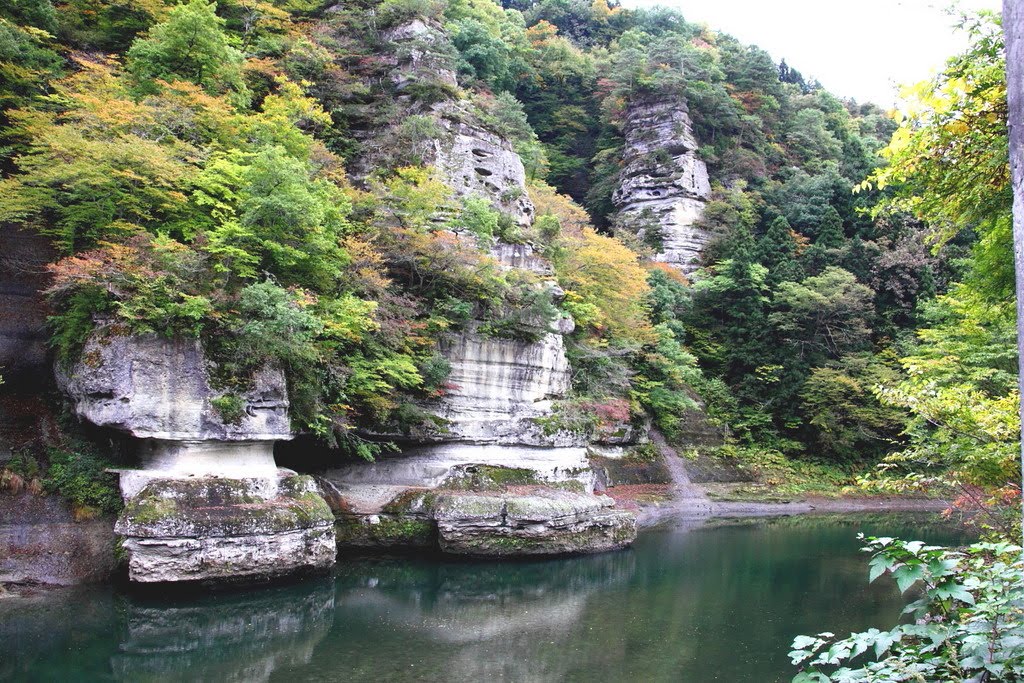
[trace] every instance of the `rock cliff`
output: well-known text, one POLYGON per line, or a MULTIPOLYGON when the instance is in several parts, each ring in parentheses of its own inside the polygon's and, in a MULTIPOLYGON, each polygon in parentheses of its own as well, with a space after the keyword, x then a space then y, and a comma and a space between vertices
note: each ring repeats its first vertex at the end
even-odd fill
POLYGON ((15 495, 0 492, 0 583, 40 583, 58 585, 99 582, 109 580, 115 569, 115 539, 110 515, 85 520, 77 519, 70 505, 56 496, 42 496, 26 493, 15 495))
POLYGON ((617 228, 627 230, 659 245, 656 259, 671 264, 688 274, 697 268, 701 252, 711 236, 696 226, 711 193, 706 165, 697 154, 698 146, 685 102, 677 98, 655 98, 631 103, 626 113, 624 131, 626 140, 623 155, 623 166, 613 200, 618 212, 614 220, 617 228))
POLYGON ((236 397, 227 391, 213 389, 203 350, 198 339, 169 339, 155 335, 119 335, 113 328, 101 326, 89 339, 82 351, 81 359, 68 373, 58 372, 58 380, 64 390, 73 400, 76 413, 83 419, 98 426, 113 428, 141 439, 188 443, 212 441, 219 442, 270 442, 291 439, 286 383, 283 372, 278 368, 267 367, 256 373, 248 388, 236 397), (239 401, 237 415, 225 415, 216 408, 217 400, 230 396, 239 401))
POLYGON ((550 414, 553 399, 563 398, 569 390, 569 368, 561 333, 548 333, 535 343, 487 336, 479 332, 476 325, 471 325, 469 330, 445 340, 440 345, 441 352, 453 367, 448 381, 452 388, 436 410, 449 424, 445 440, 453 439, 528 445, 552 445, 552 439, 544 435, 533 419, 550 414))
POLYGON ((457 197, 484 197, 523 227, 528 227, 533 221, 534 207, 525 189, 525 168, 510 142, 486 126, 472 100, 460 94, 454 70, 446 57, 452 49, 442 28, 433 22, 415 18, 385 32, 382 59, 391 65, 388 81, 393 92, 382 92, 372 78, 365 84, 369 90, 378 90, 378 96, 398 108, 390 123, 381 127, 379 120, 371 121, 367 130, 357 131, 363 142, 363 152, 351 165, 351 174, 358 180, 364 179, 396 154, 435 168, 457 197), (421 132, 412 139, 402 132, 412 116, 417 118, 421 132), (419 93, 428 88, 438 94, 423 98, 419 93))
MULTIPOLYGON (((339 545, 437 547, 449 553, 518 555, 597 551, 626 546, 636 535, 632 515, 609 509, 611 500, 593 496, 594 481, 581 435, 544 431, 542 419, 551 415, 553 401, 566 397, 570 389, 570 372, 563 335, 573 331, 572 319, 537 320, 534 339, 516 339, 489 333, 487 320, 473 320, 461 331, 439 340, 439 350, 452 367, 445 397, 421 406, 441 419, 443 429, 418 435, 399 452, 372 463, 354 463, 325 472, 321 484, 338 514, 339 545), (466 471, 514 472, 533 487, 529 495, 475 482, 466 487, 466 471), (403 503, 408 495, 427 488, 438 493, 412 507, 403 503), (509 510, 532 510, 521 519, 509 510)), ((524 165, 508 140, 486 127, 473 102, 453 88, 454 74, 437 59, 447 38, 440 27, 415 19, 387 32, 392 67, 390 80, 403 113, 429 120, 432 134, 414 143, 418 158, 460 197, 484 198, 524 229, 532 226, 535 210, 527 192, 524 165), (444 97, 424 99, 416 96, 415 84, 427 84, 444 97)), ((525 271, 554 303, 563 297, 550 264, 529 245, 498 242, 487 248, 502 269, 525 271)), ((376 167, 400 123, 368 134, 364 146, 368 153, 353 165, 357 177, 376 167)))
POLYGON ((206 477, 151 480, 138 494, 130 498, 114 529, 123 539, 131 580, 142 583, 197 581, 246 581, 263 580, 330 567, 334 564, 336 550, 332 515, 310 477, 283 470, 275 479, 206 477))
POLYGON ((43 397, 50 390, 47 317, 52 313, 42 293, 51 282, 46 265, 56 258, 56 251, 47 238, 26 230, 20 230, 9 224, 0 224, 0 375, 3 379, 0 389, 0 466, 17 451, 39 441, 42 434, 53 433, 56 422, 53 408, 43 397))

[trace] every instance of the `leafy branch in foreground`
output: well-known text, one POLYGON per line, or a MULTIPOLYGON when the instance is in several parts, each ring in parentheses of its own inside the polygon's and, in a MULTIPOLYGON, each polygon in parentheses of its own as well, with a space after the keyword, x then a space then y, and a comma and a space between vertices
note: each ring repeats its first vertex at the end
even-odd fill
POLYGON ((1024 673, 1024 566, 1020 547, 1004 543, 978 543, 960 551, 894 538, 869 538, 865 551, 873 553, 869 576, 870 582, 889 572, 903 594, 912 589, 920 595, 903 610, 914 617, 914 621, 885 631, 873 628, 841 639, 828 632, 795 638, 790 654, 793 664, 802 667, 792 683, 883 683, 907 681, 960 681, 978 683, 989 681, 1017 681, 1024 673))

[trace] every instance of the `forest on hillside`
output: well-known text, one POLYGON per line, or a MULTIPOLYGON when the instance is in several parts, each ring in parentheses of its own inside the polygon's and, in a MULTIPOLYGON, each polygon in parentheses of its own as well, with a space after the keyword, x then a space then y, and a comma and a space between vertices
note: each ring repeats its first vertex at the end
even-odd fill
MULTIPOLYGON (((972 500, 1009 498, 1019 471, 1010 210, 1001 29, 993 15, 961 18, 973 46, 934 80, 915 86, 900 116, 828 92, 790 65, 667 8, 627 9, 605 1, 367 0, 335 4, 317 0, 12 0, 0 9, 0 221, 49 236, 62 255, 51 267, 52 345, 61 363, 75 361, 98 319, 128 332, 199 337, 214 360, 222 386, 242 387, 267 360, 286 368, 293 426, 351 454, 373 457, 383 446, 368 434, 407 434, 437 426, 419 402, 445 393, 449 368, 435 341, 477 319, 490 336, 535 341, 564 317, 576 322, 567 344, 573 375, 572 397, 559 402, 547 428, 594 432, 609 423, 648 420, 681 448, 695 413, 727 436, 716 455, 777 476, 861 483, 887 490, 954 484, 972 500), (685 103, 713 191, 700 223, 713 237, 692 275, 654 261, 660 235, 618 215, 612 199, 623 163, 624 119, 631 105, 660 99, 685 103), (431 108, 454 99, 461 115, 511 142, 523 161, 537 219, 525 226, 488 201, 455 195, 424 162, 424 145, 440 135, 431 108), (494 240, 531 246, 550 261, 565 298, 542 296, 531 273, 498 269, 485 250, 494 240), (415 20, 437 33, 403 45, 431 67, 409 84, 387 78, 394 30, 415 20)), ((226 418, 241 408, 227 394, 218 407, 226 418)))
MULTIPOLYGON (((1024 678, 1024 567, 1020 545, 1020 435, 1008 126, 1006 47, 1021 48, 1024 4, 1007 1, 1008 27, 992 12, 950 15, 970 44, 931 79, 906 88, 898 112, 832 94, 793 65, 668 8, 630 8, 605 0, 6 0, 0 4, 0 237, 43 260, 1 254, 0 312, 17 319, 0 330, 3 351, 48 345, 15 373, 0 366, 0 493, 15 516, 0 553, 30 568, 14 581, 33 583, 55 557, 108 580, 118 564, 138 583, 265 579, 334 566, 340 549, 375 547, 504 559, 620 550, 634 541, 640 516, 691 486, 686 470, 737 472, 749 498, 880 494, 882 503, 950 503, 976 523, 981 543, 951 549, 888 537, 864 538, 871 581, 890 574, 913 615, 888 630, 798 636, 789 652, 798 683, 919 680, 1014 681, 1024 678), (617 499, 602 459, 612 451, 635 486, 617 499), (151 386, 119 386, 132 364, 161 366, 151 386), (656 466, 665 467, 664 499, 637 505, 656 466), (92 549, 81 543, 90 525, 103 533, 92 549)), ((48 640, 75 667, 137 664, 154 651, 165 668, 177 655, 137 640, 186 638, 189 667, 219 643, 247 668, 309 663, 339 604, 360 612, 329 649, 354 671, 370 659, 419 678, 431 675, 398 657, 426 643, 445 675, 493 656, 446 657, 453 643, 511 651, 526 631, 543 639, 537 674, 585 662, 605 674, 626 655, 681 671, 679 652, 721 666, 699 643, 693 614, 750 622, 709 632, 727 659, 746 636, 767 643, 778 629, 763 604, 701 601, 772 593, 789 619, 837 602, 843 618, 880 614, 866 592, 849 611, 835 577, 849 572, 840 548, 798 532, 806 517, 776 535, 769 521, 730 555, 678 535, 647 536, 634 555, 505 565, 510 581, 486 564, 374 563, 364 582, 355 561, 318 595, 235 608, 235 597, 177 611, 102 594, 126 625, 47 608, 77 629, 66 641, 13 628, 15 650, 48 640), (460 596, 471 628, 461 637, 449 610, 460 596), (116 633, 108 661, 88 638, 116 633), (286 632, 286 658, 259 638, 286 632), (306 649, 297 635, 304 620, 319 634, 306 649), (591 649, 562 644, 573 625, 591 649)), ((731 509, 703 493, 666 506, 680 518, 731 509)), ((790 514, 758 498, 754 513, 790 514)))

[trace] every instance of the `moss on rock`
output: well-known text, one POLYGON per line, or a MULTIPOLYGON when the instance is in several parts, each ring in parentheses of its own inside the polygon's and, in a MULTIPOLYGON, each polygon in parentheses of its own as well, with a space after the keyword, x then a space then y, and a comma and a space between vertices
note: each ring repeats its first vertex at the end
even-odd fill
POLYGON ((436 543, 436 525, 432 520, 422 517, 391 515, 343 515, 338 517, 335 525, 338 548, 359 547, 394 548, 394 547, 425 548, 434 547, 436 543))
POLYGON ((469 465, 461 468, 444 483, 443 488, 455 490, 484 491, 502 491, 511 486, 539 485, 543 483, 537 476, 536 472, 530 469, 488 465, 469 465))

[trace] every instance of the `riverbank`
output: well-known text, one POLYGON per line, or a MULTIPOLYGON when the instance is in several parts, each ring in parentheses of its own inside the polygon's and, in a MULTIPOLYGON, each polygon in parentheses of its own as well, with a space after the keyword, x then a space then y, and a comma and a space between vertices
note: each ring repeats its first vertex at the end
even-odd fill
POLYGON ((820 487, 801 493, 767 483, 751 482, 724 482, 694 483, 685 462, 660 434, 652 431, 652 442, 657 448, 671 480, 669 484, 642 484, 611 487, 605 491, 619 506, 636 511, 639 527, 650 527, 672 517, 687 520, 723 518, 784 516, 815 513, 913 512, 940 512, 951 507, 946 499, 883 495, 868 495, 845 486, 820 487))
MULTIPOLYGON (((837 493, 835 497, 813 496, 781 502, 769 502, 761 500, 715 500, 709 497, 702 499, 690 495, 680 498, 674 497, 670 485, 649 485, 645 486, 615 487, 629 491, 611 489, 607 493, 615 499, 619 505, 636 511, 639 528, 655 526, 669 518, 697 520, 701 519, 784 516, 808 514, 884 512, 941 512, 951 507, 948 500, 890 496, 864 496, 837 493)), ((698 491, 706 488, 701 485, 693 485, 698 491)))

